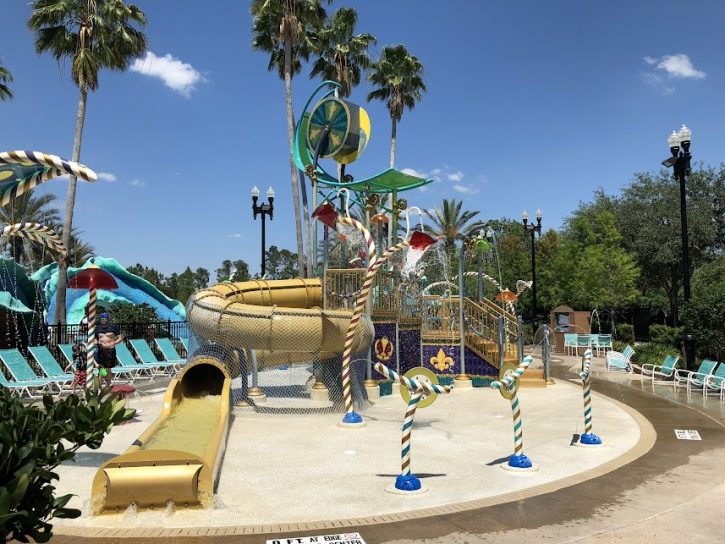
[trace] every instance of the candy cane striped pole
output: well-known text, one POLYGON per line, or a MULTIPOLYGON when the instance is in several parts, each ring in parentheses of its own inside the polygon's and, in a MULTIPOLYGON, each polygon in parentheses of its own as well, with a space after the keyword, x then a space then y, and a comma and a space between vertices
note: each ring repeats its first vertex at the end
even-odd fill
POLYGON ((49 227, 38 223, 24 222, 6 226, 0 232, 0 237, 9 236, 17 236, 26 238, 33 241, 47 245, 51 249, 63 256, 67 254, 66 249, 58 235, 49 227))
POLYGON ((412 491, 419 490, 421 486, 419 479, 412 475, 410 466, 412 429, 416 410, 419 402, 424 394, 450 393, 452 387, 442 385, 419 382, 402 375, 380 363, 374 365, 376 370, 387 378, 397 381, 411 391, 411 397, 407 406, 402 428, 401 455, 401 473, 396 479, 395 488, 404 491, 412 491))
POLYGON ((514 440, 514 453, 509 460, 508 465, 513 468, 531 468, 533 465, 531 461, 523 452, 523 433, 521 412, 517 395, 518 385, 517 381, 524 373, 533 360, 531 356, 527 356, 512 373, 499 380, 492 382, 491 387, 495 389, 505 388, 512 394, 510 398, 513 422, 514 440))
POLYGON ((585 431, 580 438, 580 443, 586 445, 600 445, 602 442, 601 438, 592 432, 592 411, 591 400, 590 377, 590 369, 592 354, 591 349, 587 349, 583 356, 583 371, 578 374, 582 380, 582 384, 584 404, 584 413, 585 431))
POLYGON ((95 365, 95 359, 96 345, 95 341, 96 317, 96 288, 91 286, 89 295, 88 312, 88 325, 87 348, 87 381, 90 383, 95 365))
POLYGON ((97 178, 95 172, 83 165, 71 161, 67 161, 57 156, 35 151, 19 151, 0 152, 0 164, 25 164, 30 163, 46 167, 48 170, 39 172, 20 182, 12 185, 0 194, 0 206, 4 206, 12 200, 26 192, 51 179, 64 173, 76 176, 87 181, 94 182, 97 178))

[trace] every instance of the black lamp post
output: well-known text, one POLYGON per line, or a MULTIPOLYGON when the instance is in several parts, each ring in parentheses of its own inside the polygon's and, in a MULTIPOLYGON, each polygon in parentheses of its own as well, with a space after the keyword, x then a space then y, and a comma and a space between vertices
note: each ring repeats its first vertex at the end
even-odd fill
MULTIPOLYGON (((690 265, 687 220, 686 191, 686 178, 691 172, 691 156, 690 152, 691 138, 691 130, 683 124, 679 132, 673 131, 667 140, 672 156, 661 163, 665 166, 673 168, 673 173, 680 186, 680 204, 681 226, 682 258, 683 288, 685 304, 690 301, 690 265)), ((690 369, 694 368, 695 348, 695 336, 685 325, 683 341, 686 368, 690 369)))
POLYGON ((529 232, 531 237, 531 252, 532 274, 532 326, 533 330, 531 334, 536 335, 537 326, 536 273, 535 246, 535 233, 541 235, 542 225, 542 212, 538 207, 535 213, 536 220, 536 224, 528 222, 529 213, 525 210, 522 213, 522 222, 525 230, 529 232))
POLYGON ((262 240, 261 247, 261 274, 263 278, 265 274, 265 259, 266 255, 265 246, 266 243, 265 238, 265 216, 269 215, 271 221, 273 218, 273 213, 274 209, 273 204, 275 192, 270 186, 267 192, 268 202, 270 203, 259 205, 257 203, 259 198, 260 192, 258 188, 255 185, 252 190, 252 196, 253 204, 252 208, 255 221, 258 215, 261 215, 262 223, 261 236, 262 240))

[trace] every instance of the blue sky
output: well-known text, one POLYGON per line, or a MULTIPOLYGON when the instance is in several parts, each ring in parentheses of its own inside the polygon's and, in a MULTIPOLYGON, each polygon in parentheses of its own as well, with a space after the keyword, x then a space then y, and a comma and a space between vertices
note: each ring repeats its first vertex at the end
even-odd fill
MULTIPOLYGON (((630 181, 635 171, 655 170, 668 153, 666 137, 684 121, 692 128, 694 159, 717 166, 723 159, 725 75, 723 65, 725 4, 716 0, 685 4, 681 2, 480 1, 436 2, 373 0, 335 3, 328 9, 351 5, 359 11, 359 30, 378 36, 374 57, 382 46, 401 42, 424 63, 428 91, 413 112, 406 111, 399 127, 396 166, 435 176, 430 189, 407 194, 409 204, 429 208, 450 197, 463 198, 467 209, 481 209, 483 218, 520 217, 521 209, 543 209, 545 227, 558 227, 564 217, 599 186, 613 194, 630 181)), ((254 272, 259 268, 260 224, 251 220, 251 186, 276 188, 276 217, 267 230, 268 244, 295 249, 290 186, 283 82, 267 69, 267 56, 251 50, 249 3, 244 1, 136 0, 147 15, 150 53, 139 72, 102 73, 99 90, 89 97, 81 161, 105 176, 95 184, 80 184, 74 221, 101 256, 114 257, 126 266, 139 262, 167 273, 203 266, 213 271, 225 259, 245 258, 254 272)), ((14 101, 0 103, 2 149, 36 149, 70 158, 78 97, 67 67, 34 53, 32 36, 25 26, 30 7, 22 0, 3 0, 0 57, 14 75, 14 101)), ((358 179, 388 167, 391 122, 382 103, 368 104, 373 136, 364 156, 348 170, 358 179)), ((317 82, 308 80, 307 69, 292 82, 297 113, 317 82)), ((38 190, 58 194, 63 205, 68 182, 56 179, 38 190)), ((364 84, 353 91, 352 100, 363 104, 369 88, 364 84)))

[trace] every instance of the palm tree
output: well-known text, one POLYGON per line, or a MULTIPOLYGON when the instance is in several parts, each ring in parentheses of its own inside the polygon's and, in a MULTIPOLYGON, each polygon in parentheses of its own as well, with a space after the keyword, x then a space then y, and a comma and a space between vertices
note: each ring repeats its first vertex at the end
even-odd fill
POLYGON ((300 207, 300 194, 298 172, 293 157, 294 133, 295 126, 292 105, 291 79, 301 68, 301 59, 308 60, 312 46, 312 39, 327 15, 319 0, 251 0, 251 11, 253 18, 253 49, 270 53, 269 71, 276 69, 280 77, 284 79, 288 130, 289 157, 297 239, 297 254, 300 273, 304 270, 304 253, 300 207))
POLYGON ((318 34, 316 39, 315 50, 318 57, 311 70, 310 77, 320 76, 325 80, 334 80, 341 84, 338 94, 344 98, 349 97, 352 88, 360 84, 362 73, 369 68, 371 63, 368 53, 368 47, 378 41, 372 34, 354 34, 358 16, 356 11, 351 8, 340 8, 333 15, 329 22, 318 34))
MULTIPOLYGON (((80 92, 72 157, 72 161, 79 161, 88 92, 98 89, 100 70, 104 68, 119 71, 125 71, 132 61, 140 57, 147 50, 147 40, 141 29, 146 23, 146 15, 135 5, 126 3, 122 0, 34 0, 31 5, 33 12, 27 24, 35 34, 35 49, 38 54, 49 52, 57 61, 71 59, 71 75, 80 92)), ((70 247, 77 178, 72 176, 69 183, 64 220, 63 244, 70 247)), ((65 323, 67 263, 61 263, 58 279, 55 322, 65 323)))
POLYGON ((405 108, 412 110, 421 97, 426 88, 422 78, 423 66, 417 57, 411 55, 403 45, 396 45, 384 47, 378 60, 372 65, 368 80, 376 88, 368 94, 367 101, 375 99, 385 102, 390 114, 392 122, 390 167, 394 169, 397 132, 397 124, 401 119, 405 108))
MULTIPOLYGON (((23 222, 32 222, 52 226, 60 221, 59 210, 51 206, 57 198, 54 194, 48 193, 35 197, 32 190, 12 200, 7 206, 0 208, 0 223, 8 225, 23 222)), ((32 244, 27 244, 23 238, 14 236, 5 239, 3 249, 9 251, 11 257, 20 264, 33 265, 33 257, 32 244)))
POLYGON ((13 81, 12 75, 8 69, 1 65, 0 66, 0 101, 5 101, 11 99, 13 95, 10 89, 6 84, 13 81))
POLYGON ((435 235, 444 237, 444 245, 449 254, 452 255, 457 240, 462 240, 484 226, 483 222, 479 220, 471 222, 480 212, 478 211, 461 211, 463 201, 450 200, 444 199, 440 209, 426 210, 426 215, 432 220, 433 224, 430 229, 435 235))

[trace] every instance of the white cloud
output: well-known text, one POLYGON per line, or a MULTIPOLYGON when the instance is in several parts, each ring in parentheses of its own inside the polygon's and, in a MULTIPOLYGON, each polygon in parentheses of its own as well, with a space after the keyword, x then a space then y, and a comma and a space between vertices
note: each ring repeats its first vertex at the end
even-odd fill
POLYGON ((695 68, 687 54, 679 53, 678 54, 666 55, 658 58, 649 56, 643 57, 643 61, 653 69, 651 71, 643 72, 642 77, 643 81, 655 89, 666 95, 672 95, 676 90, 671 81, 675 79, 693 79, 698 80, 706 78, 706 73, 695 68))
POLYGON ((460 184, 456 184, 452 186, 453 190, 460 193, 469 194, 473 192, 473 189, 467 186, 460 184))
POLYGON ((458 170, 457 171, 450 173, 447 174, 447 176, 448 180, 452 181, 459 182, 463 179, 464 175, 463 171, 458 170))
POLYGON ((240 238, 243 236, 239 233, 236 233, 228 235, 229 238, 240 238))
POLYGON ((146 184, 145 181, 143 181, 137 178, 133 178, 129 183, 131 186, 138 187, 145 187, 146 184))
POLYGON ((415 170, 416 169, 409 168, 405 168, 401 170, 401 171, 406 174, 418 177, 427 177, 428 175, 427 173, 415 170))
POLYGON ((104 181, 111 182, 115 182, 117 181, 117 177, 112 173, 104 172, 98 172, 97 174, 97 178, 104 181))
POLYGON ((170 53, 163 56, 158 56, 149 50, 144 59, 136 59, 130 69, 135 72, 145 75, 161 79, 166 86, 185 97, 189 98, 197 83, 205 81, 201 73, 191 65, 173 57, 170 53))

